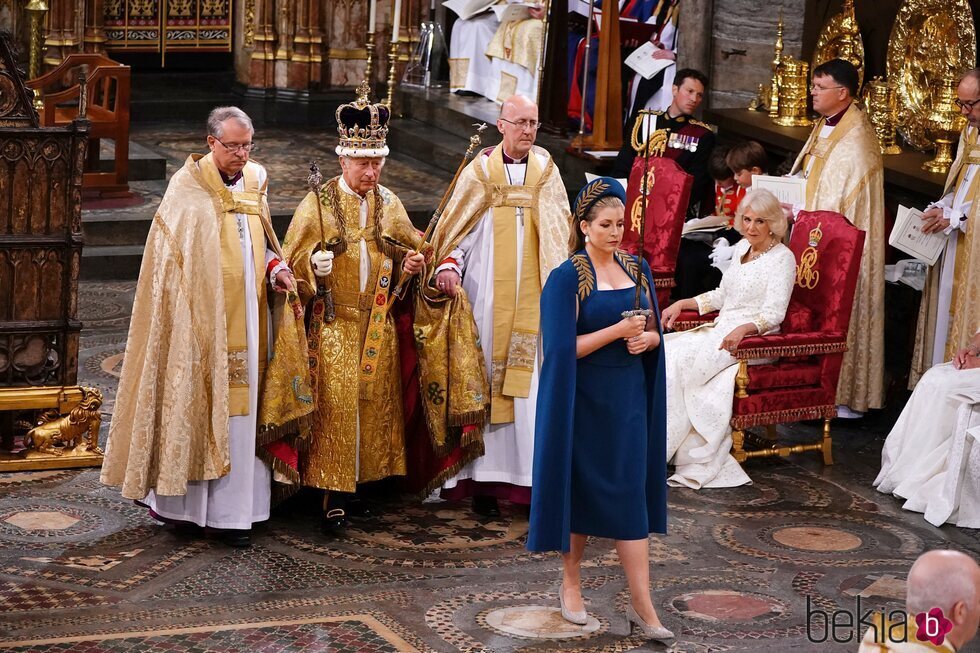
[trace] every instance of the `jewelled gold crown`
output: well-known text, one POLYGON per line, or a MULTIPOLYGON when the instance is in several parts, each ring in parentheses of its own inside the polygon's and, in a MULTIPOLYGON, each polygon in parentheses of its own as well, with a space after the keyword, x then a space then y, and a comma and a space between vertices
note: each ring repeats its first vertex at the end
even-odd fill
POLYGON ((339 106, 336 112, 340 141, 335 152, 340 156, 363 157, 383 157, 389 155, 389 149, 386 144, 390 114, 388 107, 383 104, 374 104, 369 101, 370 85, 364 80, 356 89, 357 97, 353 102, 339 106))
POLYGON ((809 232, 808 242, 809 246, 814 248, 818 246, 823 236, 822 231, 820 227, 822 223, 818 223, 816 227, 809 232))

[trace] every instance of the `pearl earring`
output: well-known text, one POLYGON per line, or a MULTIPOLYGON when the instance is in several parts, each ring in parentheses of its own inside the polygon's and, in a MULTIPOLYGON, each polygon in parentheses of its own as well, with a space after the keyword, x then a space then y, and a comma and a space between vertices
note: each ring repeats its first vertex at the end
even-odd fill
POLYGON ((589 243, 590 241, 590 239, 588 235, 585 235, 584 237, 584 241, 585 243, 589 243))

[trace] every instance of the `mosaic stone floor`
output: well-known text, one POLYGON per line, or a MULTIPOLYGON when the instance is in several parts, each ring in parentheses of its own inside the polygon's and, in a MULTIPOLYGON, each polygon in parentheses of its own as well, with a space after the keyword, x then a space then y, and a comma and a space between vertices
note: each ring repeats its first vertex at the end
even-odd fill
MULTIPOLYGON (((96 469, 0 474, 0 649, 18 651, 115 652, 294 651, 488 651, 496 653, 558 651, 592 652, 649 651, 701 652, 856 651, 857 628, 848 643, 813 643, 824 636, 820 615, 840 610, 889 610, 902 604, 906 572, 912 560, 926 548, 949 547, 980 554, 976 531, 931 527, 919 515, 901 511, 899 503, 870 489, 883 436, 893 416, 879 415, 859 425, 835 424, 837 466, 823 468, 815 455, 748 463, 753 486, 701 492, 671 489, 669 535, 650 539, 653 593, 662 618, 679 637, 671 649, 630 636, 622 613, 629 597, 610 541, 591 540, 582 573, 591 623, 581 628, 569 626, 557 614, 558 557, 528 553, 522 548, 528 522, 522 512, 506 510, 500 519, 475 519, 463 503, 420 504, 405 497, 390 497, 376 517, 358 523, 341 539, 327 539, 318 533, 315 501, 288 503, 255 532, 253 548, 233 551, 215 540, 189 538, 152 521, 144 511, 99 484, 96 469)), ((79 304, 84 324, 80 370, 81 383, 103 389, 108 422, 121 362, 134 283, 87 283, 81 285, 79 304)), ((817 427, 801 424, 786 435, 813 436, 817 427)))
MULTIPOLYGON (((269 208, 274 215, 291 215, 308 190, 306 183, 311 160, 317 161, 326 180, 340 173, 335 147, 338 141, 336 130, 302 130, 294 128, 261 127, 254 136, 257 147, 252 158, 266 167, 270 176, 269 208)), ((432 210, 448 185, 450 175, 419 161, 404 162, 396 153, 387 160, 381 182, 396 193, 408 210, 432 210)), ((167 124, 151 124, 133 123, 131 135, 132 140, 167 159, 167 180, 182 166, 190 152, 207 153, 204 125, 179 123, 167 124)), ((89 202, 84 205, 85 217, 131 212, 143 215, 152 214, 165 192, 167 182, 163 180, 130 182, 131 189, 138 197, 135 204, 128 202, 121 209, 115 206, 118 202, 89 202)))

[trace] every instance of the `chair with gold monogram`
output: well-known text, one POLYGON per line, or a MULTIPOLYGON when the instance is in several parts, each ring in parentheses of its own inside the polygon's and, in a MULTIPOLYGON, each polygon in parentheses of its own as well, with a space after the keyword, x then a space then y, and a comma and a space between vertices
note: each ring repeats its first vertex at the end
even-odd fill
MULTIPOLYGON (((836 394, 843 356, 847 348, 847 336, 866 233, 854 227, 842 214, 826 211, 800 212, 793 229, 790 246, 797 260, 797 279, 780 334, 745 337, 733 354, 739 363, 731 424, 733 444, 732 455, 740 462, 752 457, 781 456, 807 451, 822 451, 825 464, 832 464, 830 421, 836 414, 836 394), (824 419, 823 434, 820 442, 791 446, 775 442, 774 425, 809 419, 824 419), (760 447, 748 451, 744 449, 747 428, 766 426, 768 438, 763 438, 760 447), (761 359, 778 360, 757 365, 750 362, 761 359)), ((675 323, 675 330, 686 330, 714 319, 715 313, 699 316, 696 312, 684 311, 675 323)))

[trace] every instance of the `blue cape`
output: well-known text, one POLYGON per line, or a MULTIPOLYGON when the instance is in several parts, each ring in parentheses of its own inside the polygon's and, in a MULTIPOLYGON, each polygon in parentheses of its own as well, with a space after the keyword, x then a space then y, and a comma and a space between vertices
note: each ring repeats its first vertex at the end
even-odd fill
MULTIPOLYGON (((540 317, 543 357, 537 397, 530 525, 526 547, 532 551, 570 551, 570 496, 572 448, 577 363, 576 352, 576 325, 580 286, 578 272, 570 259, 550 274, 542 293, 540 317)), ((663 342, 660 347, 642 355, 646 376, 648 430, 646 504, 651 532, 666 533, 666 395, 664 349, 663 342)), ((660 329, 660 316, 649 267, 644 260, 641 266, 651 292, 656 321, 660 329)), ((617 398, 611 395, 608 400, 613 403, 617 398)), ((581 301, 588 301, 587 295, 581 301)))

